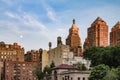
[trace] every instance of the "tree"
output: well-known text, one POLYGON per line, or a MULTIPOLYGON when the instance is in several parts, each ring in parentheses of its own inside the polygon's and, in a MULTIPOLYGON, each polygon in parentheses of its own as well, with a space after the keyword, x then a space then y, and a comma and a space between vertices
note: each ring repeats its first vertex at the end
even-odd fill
POLYGON ((37 66, 33 72, 34 75, 37 76, 38 80, 43 80, 43 78, 46 78, 46 80, 51 80, 50 76, 49 78, 48 76, 52 74, 52 68, 56 66, 55 65, 53 61, 52 62, 49 66, 47 64, 44 68, 43 71, 39 68, 37 66))
POLYGON ((43 80, 44 76, 44 72, 43 74, 42 70, 40 70, 37 66, 33 72, 34 76, 37 76, 38 80, 43 80))
POLYGON ((86 59, 91 60, 91 65, 92 67, 96 66, 100 64, 104 64, 107 65, 112 68, 113 66, 115 68, 119 66, 120 64, 120 46, 109 46, 107 47, 93 47, 85 50, 83 54, 83 57, 86 59))
POLYGON ((118 80, 120 80, 120 66, 118 67, 117 67, 116 71, 117 69, 118 80))
POLYGON ((102 79, 106 80, 118 80, 118 78, 117 69, 113 69, 115 68, 111 69, 111 71, 109 71, 107 75, 102 79))
POLYGON ((50 68, 56 67, 55 66, 55 64, 53 60, 51 64, 50 63, 50 68))
POLYGON ((51 69, 47 64, 44 68, 43 73, 46 74, 50 74, 51 73, 50 69, 51 69))
POLYGON ((99 65, 92 68, 91 73, 89 79, 90 80, 104 80, 104 78, 108 73, 110 70, 109 66, 102 64, 99 65))

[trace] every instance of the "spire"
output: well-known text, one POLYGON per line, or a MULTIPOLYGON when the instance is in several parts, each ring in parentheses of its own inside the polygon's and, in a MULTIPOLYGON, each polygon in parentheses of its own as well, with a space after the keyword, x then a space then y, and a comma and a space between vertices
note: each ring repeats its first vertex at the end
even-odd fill
POLYGON ((98 16, 96 20, 100 21, 103 20, 99 17, 98 16))
POLYGON ((97 18, 93 23, 100 21, 101 22, 106 22, 101 19, 103 18, 98 17, 97 18))
POLYGON ((73 19, 73 24, 75 24, 75 19, 73 19))
POLYGON ((120 21, 119 22, 118 20, 117 25, 120 25, 120 21))
POLYGON ((95 21, 95 22, 98 21, 103 21, 102 18, 98 17, 97 18, 95 21))
POLYGON ((118 21, 115 25, 114 27, 120 26, 120 21, 118 21))
POLYGON ((75 19, 73 19, 73 23, 71 29, 77 30, 78 29, 75 23, 75 19))

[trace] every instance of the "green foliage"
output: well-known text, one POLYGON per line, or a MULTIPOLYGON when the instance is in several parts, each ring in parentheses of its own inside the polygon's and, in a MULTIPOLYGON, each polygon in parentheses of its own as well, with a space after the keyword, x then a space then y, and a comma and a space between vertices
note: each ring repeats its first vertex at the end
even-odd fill
MULTIPOLYGON (((43 79, 46 75, 50 75, 52 72, 52 68, 56 66, 55 65, 53 61, 52 62, 50 65, 50 68, 47 64, 44 68, 43 71, 38 68, 39 67, 36 67, 33 73, 36 77, 37 75, 38 80, 43 80, 43 79)), ((52 80, 48 77, 46 77, 46 80, 52 80)))
POLYGON ((91 73, 89 79, 90 80, 105 80, 103 79, 109 71, 110 70, 109 66, 103 65, 105 64, 101 64, 92 68, 91 73))
POLYGON ((55 63, 52 61, 51 65, 50 63, 50 68, 51 68, 55 67, 55 63))
POLYGON ((81 71, 82 70, 87 70, 86 66, 83 64, 79 62, 73 65, 76 67, 77 67, 77 69, 81 71))
POLYGON ((116 68, 118 77, 118 80, 120 80, 120 66, 116 68))
POLYGON ((91 73, 89 79, 90 80, 120 80, 120 67, 116 68, 112 68, 110 71, 110 69, 107 65, 101 64, 92 68, 91 73))
POLYGON ((116 67, 115 68, 119 66, 120 64, 120 46, 109 46, 107 47, 93 47, 88 49, 84 51, 83 56, 85 59, 91 60, 91 64, 92 68, 94 66, 100 65, 98 64, 103 64, 107 65, 112 68, 112 67, 116 67))
POLYGON ((115 68, 111 69, 112 70, 108 72, 108 73, 104 78, 104 80, 118 80, 117 69, 113 69, 115 68))
POLYGON ((50 69, 51 69, 48 65, 44 67, 43 73, 46 74, 50 74, 51 73, 50 69))
POLYGON ((39 80, 43 80, 44 74, 42 71, 43 70, 41 70, 37 67, 36 67, 33 73, 35 77, 36 75, 38 79, 39 80))

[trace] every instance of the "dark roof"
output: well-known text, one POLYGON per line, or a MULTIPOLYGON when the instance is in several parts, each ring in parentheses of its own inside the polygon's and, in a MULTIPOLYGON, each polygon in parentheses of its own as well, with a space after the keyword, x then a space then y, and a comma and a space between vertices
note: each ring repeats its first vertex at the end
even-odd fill
POLYGON ((54 69, 77 69, 72 65, 64 64, 60 64, 62 65, 59 65, 53 68, 54 69))

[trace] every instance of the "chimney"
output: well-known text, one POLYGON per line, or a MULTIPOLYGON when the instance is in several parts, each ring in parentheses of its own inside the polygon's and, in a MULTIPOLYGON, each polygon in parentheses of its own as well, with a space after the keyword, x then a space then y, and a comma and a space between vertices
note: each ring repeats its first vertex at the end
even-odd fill
POLYGON ((59 37, 61 36, 57 37, 57 46, 60 45, 62 45, 61 37, 59 37))
POLYGON ((52 43, 50 41, 48 45, 49 45, 49 51, 51 49, 52 45, 52 43))

